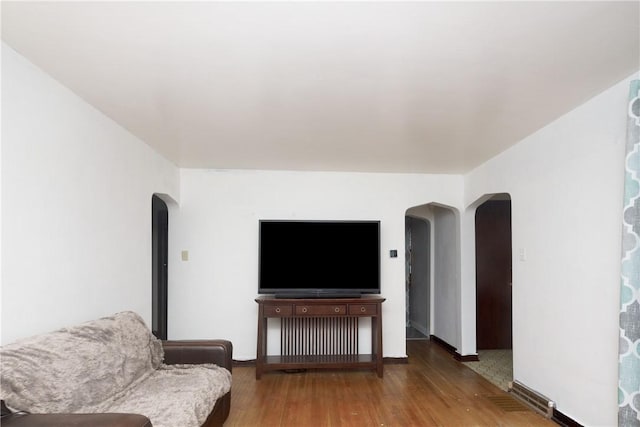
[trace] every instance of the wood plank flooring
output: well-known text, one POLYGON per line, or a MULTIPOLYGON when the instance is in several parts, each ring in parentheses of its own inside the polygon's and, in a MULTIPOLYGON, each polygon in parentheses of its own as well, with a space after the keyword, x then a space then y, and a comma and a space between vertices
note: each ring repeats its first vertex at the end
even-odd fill
POLYGON ((255 380, 255 367, 233 367, 233 377, 231 413, 225 425, 239 427, 262 426, 328 427, 389 426, 556 426, 553 422, 523 407, 519 410, 495 403, 495 396, 504 396, 508 402, 510 396, 461 363, 455 361, 449 353, 429 341, 407 341, 409 364, 385 364, 384 379, 379 379, 373 371, 343 371, 323 370, 295 373, 273 372, 264 374, 261 380, 255 380))

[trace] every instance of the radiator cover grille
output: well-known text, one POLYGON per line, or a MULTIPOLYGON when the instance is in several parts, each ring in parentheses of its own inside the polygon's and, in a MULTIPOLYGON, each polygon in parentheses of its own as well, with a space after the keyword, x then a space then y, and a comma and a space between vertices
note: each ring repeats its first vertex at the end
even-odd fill
POLYGON ((306 355, 358 355, 358 317, 328 317, 324 318, 302 317, 281 318, 281 355, 285 356, 306 355))

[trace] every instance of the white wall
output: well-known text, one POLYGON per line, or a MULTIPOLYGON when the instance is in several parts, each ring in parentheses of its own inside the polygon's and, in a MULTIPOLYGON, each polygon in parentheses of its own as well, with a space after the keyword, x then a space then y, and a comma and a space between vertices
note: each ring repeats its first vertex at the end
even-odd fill
MULTIPOLYGON (((617 368, 620 249, 626 102, 629 84, 625 80, 527 138, 465 176, 465 199, 468 206, 486 193, 508 192, 512 197, 514 378, 555 400, 560 411, 587 426, 617 425, 617 368), (520 248, 525 251, 526 260, 519 259, 520 248)), ((463 272, 464 287, 469 292, 475 284, 473 265, 466 261, 463 272)), ((468 227, 462 240, 470 240, 472 229, 468 227)))
POLYGON ((258 219, 368 219, 381 221, 382 279, 382 295, 388 299, 383 305, 384 355, 390 357, 406 357, 405 334, 405 274, 403 257, 389 258, 389 250, 396 249, 402 253, 404 246, 404 218, 407 207, 435 201, 460 207, 462 199, 462 176, 433 175, 296 172, 181 170, 181 210, 169 225, 177 230, 175 239, 170 245, 169 294, 169 338, 228 338, 234 342, 234 359, 255 359, 256 345, 257 305, 254 300, 257 295, 258 259, 258 219), (180 261, 181 250, 189 250, 189 261, 180 261))
POLYGON ((6 343, 22 337, 124 310, 136 310, 149 324, 151 316, 151 196, 156 191, 178 197, 179 176, 177 168, 154 152, 146 145, 28 62, 3 43, 2 48, 2 255, 2 342, 6 343))

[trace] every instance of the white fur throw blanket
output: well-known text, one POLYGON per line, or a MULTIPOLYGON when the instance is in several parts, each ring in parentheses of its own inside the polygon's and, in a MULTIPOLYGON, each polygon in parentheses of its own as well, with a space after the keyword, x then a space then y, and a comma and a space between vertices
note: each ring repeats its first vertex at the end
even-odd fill
POLYGON ((92 413, 113 412, 142 414, 150 418, 154 427, 197 427, 203 424, 218 398, 229 392, 231 385, 231 374, 225 369, 212 364, 204 365, 162 365, 164 355, 160 341, 153 336, 140 317, 132 312, 122 312, 115 315, 57 331, 20 340, 0 348, 0 396, 9 407, 34 413, 92 413))

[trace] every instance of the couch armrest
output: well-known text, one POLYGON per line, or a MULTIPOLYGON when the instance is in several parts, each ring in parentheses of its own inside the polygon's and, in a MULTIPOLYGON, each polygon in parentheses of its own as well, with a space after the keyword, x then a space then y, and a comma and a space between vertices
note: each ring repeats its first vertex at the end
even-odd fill
MULTIPOLYGON (((226 368, 230 373, 232 370, 232 343, 227 340, 178 340, 174 341, 162 341, 165 356, 164 363, 169 364, 196 364, 213 363, 221 367, 226 368)), ((203 426, 222 426, 230 413, 231 399, 231 391, 217 401, 213 411, 203 426)))
POLYGON ((233 349, 231 341, 226 340, 178 340, 174 341, 162 341, 165 355, 164 363, 169 364, 196 364, 213 363, 232 372, 232 353, 233 349))
POLYGON ((134 414, 103 413, 99 414, 31 414, 13 413, 2 418, 2 426, 9 427, 68 427, 72 426, 81 427, 152 427, 150 420, 145 416, 134 414))

